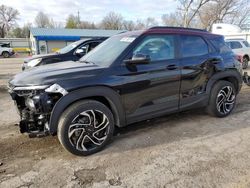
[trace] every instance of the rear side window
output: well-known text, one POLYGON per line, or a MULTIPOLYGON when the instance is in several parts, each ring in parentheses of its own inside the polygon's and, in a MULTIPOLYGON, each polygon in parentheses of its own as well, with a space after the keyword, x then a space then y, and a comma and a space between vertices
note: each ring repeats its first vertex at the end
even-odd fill
POLYGON ((204 40, 204 39, 198 36, 187 36, 183 35, 185 36, 181 36, 181 51, 182 57, 191 57, 200 56, 208 54, 209 51, 207 43, 204 40))
POLYGON ((247 41, 243 41, 243 43, 246 47, 250 47, 249 43, 247 41))
POLYGON ((229 42, 231 49, 237 49, 242 48, 242 44, 241 46, 240 42, 236 41, 232 41, 230 42, 229 42))
POLYGON ((221 53, 226 53, 230 52, 231 53, 232 51, 230 47, 230 44, 228 43, 226 44, 223 37, 215 37, 217 38, 210 39, 210 41, 217 50, 221 53))

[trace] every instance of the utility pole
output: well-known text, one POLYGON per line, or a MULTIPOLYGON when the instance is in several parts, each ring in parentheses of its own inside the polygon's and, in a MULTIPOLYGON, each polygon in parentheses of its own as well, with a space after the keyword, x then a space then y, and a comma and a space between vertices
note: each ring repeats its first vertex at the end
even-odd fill
POLYGON ((78 9, 77 15, 78 13, 77 19, 78 17, 78 28, 80 25, 80 14, 79 16, 80 13, 78 9))

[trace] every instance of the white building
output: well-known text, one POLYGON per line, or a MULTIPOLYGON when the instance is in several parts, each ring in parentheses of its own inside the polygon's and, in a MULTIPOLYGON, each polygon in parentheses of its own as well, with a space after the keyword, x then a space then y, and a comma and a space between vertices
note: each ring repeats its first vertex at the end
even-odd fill
POLYGON ((225 39, 233 39, 231 38, 238 39, 244 39, 248 41, 250 44, 250 32, 243 31, 241 28, 235 25, 231 24, 217 23, 218 24, 213 24, 212 29, 212 33, 219 34, 225 36, 225 39))

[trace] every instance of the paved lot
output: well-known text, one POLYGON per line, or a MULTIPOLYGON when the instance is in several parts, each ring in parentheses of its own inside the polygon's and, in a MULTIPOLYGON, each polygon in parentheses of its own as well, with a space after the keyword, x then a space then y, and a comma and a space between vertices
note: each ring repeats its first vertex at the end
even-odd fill
POLYGON ((4 88, 5 87, 7 82, 10 77, 19 72, 21 72, 21 67, 23 62, 23 58, 13 58, 15 57, 5 59, 0 57, 0 89, 4 88))
MULTIPOLYGON (((18 118, 9 96, 5 91, 0 91, 0 169, 0 187, 113 187, 195 187, 233 187, 237 188, 250 187, 250 88, 244 86, 238 98, 237 106, 233 114, 223 119, 214 118, 207 115, 201 110, 196 110, 163 117, 151 121, 135 124, 123 129, 119 130, 112 144, 100 153, 87 157, 76 157, 64 151, 60 145, 56 137, 51 137, 36 139, 30 139, 25 135, 20 134, 16 125, 18 118)), ((5 65, 0 65, 1 76, 5 65)), ((17 67, 19 67, 19 60, 15 59, 17 67)), ((9 70, 19 71, 11 66, 9 70)))

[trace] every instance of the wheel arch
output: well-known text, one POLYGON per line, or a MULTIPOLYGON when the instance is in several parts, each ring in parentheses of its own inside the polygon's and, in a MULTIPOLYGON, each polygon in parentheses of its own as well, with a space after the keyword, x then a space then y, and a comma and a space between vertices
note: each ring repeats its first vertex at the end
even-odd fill
POLYGON ((5 52, 9 54, 11 54, 7 51, 6 50, 2 51, 1 55, 3 55, 4 52, 5 54, 5 52))
POLYGON ((208 82, 206 89, 206 93, 210 95, 212 88, 217 81, 224 80, 231 82, 234 85, 237 92, 238 94, 240 90, 242 85, 242 77, 238 71, 236 70, 230 70, 226 71, 217 73, 213 76, 212 76, 208 82))
POLYGON ((244 58, 245 56, 248 60, 249 62, 250 58, 248 54, 246 54, 242 57, 244 58))
POLYGON ((108 87, 104 86, 96 86, 94 87, 88 87, 76 90, 68 93, 68 94, 64 96, 57 102, 53 108, 50 118, 49 125, 49 130, 51 134, 56 134, 59 120, 64 110, 74 103, 85 99, 90 99, 98 101, 102 103, 108 107, 112 112, 114 115, 115 124, 119 127, 125 126, 126 122, 125 114, 123 108, 123 107, 120 96, 116 91, 108 87))

